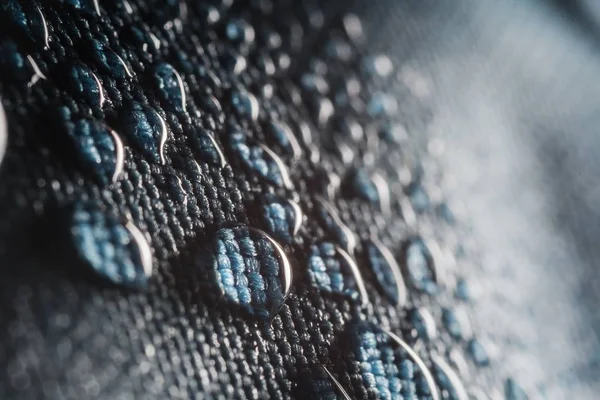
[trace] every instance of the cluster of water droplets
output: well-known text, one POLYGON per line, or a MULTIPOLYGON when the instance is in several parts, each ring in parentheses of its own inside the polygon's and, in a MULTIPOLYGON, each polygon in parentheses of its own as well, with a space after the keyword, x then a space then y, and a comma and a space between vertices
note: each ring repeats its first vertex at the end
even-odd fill
MULTIPOLYGON (((485 366, 490 362, 484 345, 470 334, 467 321, 450 308, 433 313, 425 306, 409 306, 412 296, 436 296, 446 284, 446 256, 433 238, 418 234, 418 216, 432 211, 432 200, 424 185, 420 161, 408 146, 406 129, 393 119, 399 108, 397 99, 382 89, 366 90, 360 76, 335 77, 337 67, 347 71, 356 61, 367 80, 385 81, 393 75, 394 65, 386 55, 363 55, 364 34, 360 20, 354 15, 343 16, 339 28, 295 83, 283 80, 284 98, 297 109, 306 108, 310 119, 279 109, 273 98, 280 95, 270 84, 252 85, 253 79, 281 74, 290 69, 291 55, 282 50, 283 39, 291 49, 302 47, 302 26, 292 24, 286 37, 275 31, 257 32, 247 19, 226 17, 231 2, 195 5, 172 0, 172 18, 155 22, 160 30, 131 26, 126 34, 135 50, 113 50, 114 38, 84 39, 80 61, 60 68, 36 61, 41 52, 54 44, 50 29, 40 5, 10 0, 2 8, 2 14, 22 35, 23 47, 8 39, 0 44, 0 67, 31 88, 51 76, 60 76, 60 84, 88 106, 91 112, 75 112, 65 107, 57 111, 60 125, 81 167, 102 187, 116 186, 127 167, 127 157, 140 157, 153 165, 168 167, 191 164, 170 151, 170 142, 186 144, 199 161, 193 160, 198 177, 205 173, 199 163, 218 169, 231 168, 269 188, 258 207, 260 228, 243 224, 219 227, 214 236, 212 268, 223 297, 252 315, 270 319, 280 310, 292 288, 292 259, 286 254, 309 220, 325 229, 325 238, 310 245, 305 268, 310 284, 322 292, 338 295, 367 308, 374 294, 369 292, 362 261, 367 264, 381 294, 394 307, 405 310, 416 335, 420 351, 386 328, 372 327, 357 333, 357 359, 366 366, 362 374, 367 385, 381 373, 387 386, 377 386, 380 399, 395 395, 463 399, 469 398, 457 371, 435 350, 426 346, 440 334, 435 321, 440 319, 449 337, 464 342, 476 365, 485 366), (411 235, 397 244, 371 234, 363 238, 354 233, 334 205, 337 201, 361 202, 372 207, 383 220, 401 216, 411 235), (165 57, 164 39, 182 32, 190 8, 228 41, 201 48, 192 36, 187 43, 199 51, 171 60, 165 57), (293 166, 309 161, 319 190, 301 206, 293 166), (119 94, 122 88, 145 81, 152 94, 142 98, 119 94), (388 363, 407 359, 406 370, 389 373, 375 370, 384 354, 388 363), (321 150, 334 154, 334 162, 320 164, 321 150), (256 52, 256 41, 266 42, 266 51, 256 52), (203 93, 189 93, 189 87, 204 87, 203 93), (220 68, 210 68, 206 60, 214 60, 220 68), (236 156, 231 167, 224 154, 236 156)), ((79 256, 98 274, 119 285, 144 287, 153 273, 153 257, 149 239, 128 216, 116 216, 98 206, 82 202, 72 206, 71 239, 79 256)), ((85 18, 103 18, 101 2, 94 0, 64 0, 62 5, 87 14, 85 18)), ((187 205, 190 193, 176 173, 162 179, 181 193, 180 203, 187 205)), ((152 11, 123 0, 116 10, 130 15, 152 11)), ((0 108, 0 163, 7 140, 6 120, 0 108)), ((309 18, 312 28, 322 28, 324 16, 316 10, 309 18)), ((323 367, 343 397, 351 398, 332 372, 323 367)), ((438 206, 445 221, 453 222, 452 214, 445 203, 438 206)), ((466 282, 456 286, 457 297, 467 301, 466 282)), ((512 382, 510 392, 518 393, 512 382)))

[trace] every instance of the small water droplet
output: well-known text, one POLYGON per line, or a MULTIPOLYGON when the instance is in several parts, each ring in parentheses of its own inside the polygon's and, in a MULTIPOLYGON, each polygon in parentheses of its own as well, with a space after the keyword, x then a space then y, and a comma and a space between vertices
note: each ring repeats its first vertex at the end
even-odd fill
POLYGON ((372 75, 377 76, 381 78, 385 78, 389 76, 393 71, 393 65, 390 59, 385 55, 378 55, 365 58, 363 64, 366 71, 372 75))
POLYGON ((306 90, 310 92, 314 92, 319 94, 324 95, 329 91, 329 85, 322 76, 312 73, 302 75, 301 81, 302 87, 306 90))
POLYGON ((327 43, 326 47, 326 51, 327 55, 335 59, 343 61, 348 61, 352 58, 353 52, 351 47, 347 41, 339 39, 334 38, 327 43))
POLYGON ((316 102, 316 109, 317 119, 318 123, 322 126, 326 124, 330 119, 333 115, 335 111, 334 107, 332 103, 329 99, 325 97, 320 97, 316 102))
POLYGON ((114 283, 127 286, 138 287, 145 287, 148 279, 152 274, 152 256, 150 247, 144 236, 131 221, 124 223, 118 218, 102 210, 78 205, 74 210, 71 223, 71 229, 72 239, 79 256, 89 264, 98 274, 114 283))
POLYGON ((292 200, 273 195, 266 195, 262 203, 261 209, 263 221, 269 233, 276 239, 288 244, 292 242, 293 238, 299 231, 302 225, 303 219, 303 213, 299 205, 292 200))
POLYGON ((153 76, 156 84, 159 90, 160 96, 163 101, 171 106, 175 110, 179 112, 186 112, 186 95, 183 81, 179 73, 169 63, 162 62, 155 67, 153 76))
POLYGON ((471 339, 467 344, 467 348, 471 356, 475 362, 479 366, 488 366, 490 362, 488 354, 486 349, 480 341, 476 339, 471 339))
POLYGON ((338 242, 348 253, 353 254, 357 244, 357 240, 355 235, 341 219, 333 207, 328 202, 321 198, 317 198, 317 202, 319 206, 319 214, 330 231, 338 242))
POLYGON ((440 387, 449 393, 452 399, 461 400, 469 400, 467 393, 460 379, 454 370, 440 357, 434 354, 431 356, 437 381, 440 387))
POLYGON ((343 17, 343 26, 346 33, 349 38, 350 39, 355 42, 361 42, 364 38, 363 27, 360 18, 354 14, 348 14, 343 17))
POLYGON ((67 122, 67 132, 77 151, 77 156, 84 165, 101 183, 106 184, 117 181, 123 169, 124 159, 124 152, 123 145, 117 133, 112 130, 102 122, 89 120, 79 120, 72 122, 67 122))
POLYGON ((278 122, 270 122, 266 131, 273 140, 279 146, 283 149, 289 154, 291 154, 294 159, 297 160, 301 157, 302 151, 299 143, 297 139, 288 125, 280 121, 278 122))
POLYGON ((0 98, 0 165, 1 165, 5 154, 8 140, 8 128, 6 116, 3 105, 0 98))
POLYGON ((267 54, 262 54, 257 57, 256 64, 257 62, 257 67, 265 74, 269 76, 273 75, 276 71, 276 68, 274 63, 271 57, 267 54))
POLYGON ((416 330, 418 335, 422 338, 426 340, 431 340, 437 337, 437 329, 436 325, 435 320, 428 309, 422 307, 411 310, 409 319, 416 330))
POLYGON ((288 169, 280 158, 271 150, 267 147, 261 144, 255 144, 250 140, 242 132, 237 132, 231 135, 230 141, 232 149, 237 153, 246 166, 271 183, 279 186, 283 186, 287 188, 293 188, 288 169))
POLYGON ((438 275, 433 257, 429 248, 423 240, 419 238, 414 238, 405 243, 404 254, 404 263, 413 286, 432 295, 437 293, 437 285, 438 275))
POLYGON ((128 140, 136 144, 139 149, 144 152, 144 154, 155 162, 165 163, 164 153, 164 149, 168 136, 167 126, 163 118, 159 115, 157 111, 149 107, 136 102, 131 102, 130 107, 121 114, 122 121, 128 140))
POLYGON ((192 2, 192 4, 197 10, 202 20, 210 26, 214 25, 221 20, 221 13, 218 7, 214 5, 208 4, 203 3, 205 2, 192 2))
POLYGON ((2 14, 7 15, 9 24, 24 33, 25 37, 29 40, 35 43, 42 43, 44 49, 48 49, 49 37, 47 23, 40 7, 32 3, 26 2, 22 2, 15 0, 8 0, 0 8, 2 14))
POLYGON ((127 77, 131 78, 133 76, 124 60, 108 46, 97 40, 91 40, 89 48, 93 59, 101 68, 103 72, 113 77, 122 79, 127 77))
POLYGON ((232 104, 238 114, 247 118, 254 121, 258 118, 259 112, 259 103, 255 96, 243 89, 233 91, 232 96, 232 104))
POLYGON ((423 187, 417 183, 409 185, 406 191, 411 201, 414 210, 418 213, 422 213, 428 210, 431 204, 429 196, 423 187))
POLYGON ((226 25, 225 32, 227 38, 233 42, 238 43, 249 44, 253 42, 255 38, 255 33, 254 29, 247 21, 240 19, 233 19, 226 25))
POLYGON ((382 140, 383 140, 389 144, 400 145, 404 144, 408 139, 408 134, 405 127, 400 123, 391 121, 384 124, 379 134, 382 140))
POLYGON ((463 336, 463 327, 461 326, 461 322, 454 311, 446 308, 442 309, 442 321, 446 329, 450 334, 453 337, 460 340, 463 336))
POLYGON ((464 278, 458 278, 456 284, 455 293, 456 297, 462 300, 467 301, 471 300, 471 295, 468 283, 467 282, 464 278))
POLYGON ((376 238, 372 238, 366 245, 368 259, 378 281, 384 292, 393 302, 398 307, 402 307, 406 304, 407 298, 407 294, 405 284, 399 266, 390 250, 376 238))
POLYGON ((223 153, 213 134, 201 128, 196 128, 191 136, 192 146, 196 151, 200 157, 202 161, 224 168, 228 164, 223 153))
POLYGON ((365 285, 357 265, 350 255, 344 250, 334 244, 327 242, 322 242, 311 247, 308 263, 309 277, 314 285, 324 291, 337 294, 343 295, 356 300, 360 300, 363 305, 368 304, 368 296, 365 285))
POLYGON ((513 378, 508 378, 505 383, 505 400, 528 400, 529 396, 526 393, 516 382, 513 378))
POLYGON ((376 92, 369 101, 367 105, 367 112, 373 117, 391 117, 397 110, 398 106, 396 98, 389 94, 382 92, 376 92))
POLYGON ((379 205, 380 209, 384 214, 389 215, 391 212, 390 190, 386 180, 379 173, 370 174, 365 168, 356 168, 349 174, 348 174, 345 186, 347 188, 346 193, 350 194, 351 197, 357 197, 371 203, 379 205))
POLYGON ((290 262, 280 245, 268 235, 260 230, 241 225, 228 228, 223 228, 216 232, 214 267, 219 284, 225 297, 230 301, 242 307, 248 312, 254 316, 269 318, 278 312, 290 291, 292 283, 292 270, 290 262))
POLYGON ((222 62, 223 64, 231 74, 236 76, 241 74, 242 72, 246 70, 247 66, 247 62, 246 58, 242 55, 232 50, 226 52, 222 58, 222 62))
POLYGON ((88 68, 82 64, 76 63, 69 70, 67 77, 68 84, 76 93, 78 95, 84 99, 91 105, 100 108, 103 106, 105 99, 104 92, 100 82, 96 75, 88 68))

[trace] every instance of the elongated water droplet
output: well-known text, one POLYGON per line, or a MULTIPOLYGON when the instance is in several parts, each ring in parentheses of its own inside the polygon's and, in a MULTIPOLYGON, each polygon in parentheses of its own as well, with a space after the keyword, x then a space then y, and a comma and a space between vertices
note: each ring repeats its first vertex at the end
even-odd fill
POLYGON ((343 295, 356 300, 360 300, 363 305, 368 304, 368 296, 365 285, 357 265, 350 255, 345 251, 332 243, 322 242, 311 247, 310 254, 308 262, 309 266, 309 276, 313 284, 321 290, 332 293, 343 295))
POLYGON ((321 198, 317 198, 317 202, 320 208, 319 213, 324 222, 332 234, 341 245, 348 253, 353 254, 357 244, 357 240, 355 235, 341 219, 333 207, 328 202, 321 198))
POLYGON ((363 28, 361 21, 357 15, 353 14, 348 14, 343 17, 343 26, 346 33, 349 39, 355 42, 361 42, 364 38, 363 28))
POLYGON ((292 200, 273 195, 267 195, 263 201, 261 207, 261 211, 264 223, 267 228, 267 232, 276 239, 288 244, 292 242, 293 238, 299 231, 302 225, 303 219, 303 213, 299 205, 292 200))
POLYGON ((161 99, 173 109, 179 112, 186 112, 186 95, 183 81, 179 73, 170 64, 162 62, 155 67, 153 77, 158 88, 161 99))
POLYGON ((102 122, 87 120, 78 120, 80 121, 67 122, 67 131, 70 138, 76 149, 79 160, 101 183, 106 184, 116 181, 123 170, 124 158, 124 152, 123 145, 118 135, 102 122))
POLYGON ((440 357, 432 353, 431 357, 433 364, 436 378, 438 383, 441 388, 450 393, 450 398, 458 400, 469 400, 467 393, 463 385, 461 380, 453 369, 440 357))
POLYGON ((381 78, 385 78, 389 76, 393 71, 393 65, 390 59, 385 55, 378 55, 376 56, 368 57, 364 60, 363 64, 366 71, 370 74, 381 78))
POLYGON ((288 125, 282 122, 271 122, 268 127, 267 131, 269 135, 276 143, 296 160, 300 159, 302 152, 302 150, 298 141, 294 134, 288 125))
POLYGON ((445 308, 442 311, 442 321, 446 329, 450 334, 453 338, 460 339, 464 336, 463 331, 463 327, 460 319, 453 310, 445 308))
POLYGON ((292 271, 290 261, 279 244, 264 232, 255 228, 240 225, 229 228, 222 228, 216 233, 214 268, 218 282, 224 296, 231 302, 240 306, 252 315, 267 318, 272 316, 279 311, 291 289, 292 281, 292 271))
POLYGON ((516 382, 513 378, 508 378, 505 383, 505 400, 528 400, 529 396, 525 392, 516 382))
POLYGON ((437 293, 438 273, 436 269, 435 261, 430 249, 425 242, 420 238, 412 238, 404 245, 404 262, 411 284, 416 288, 432 295, 437 293))
POLYGON ((341 395, 344 400, 351 400, 351 398, 347 392, 340 383, 335 377, 325 366, 321 366, 326 373, 330 378, 341 395))
POLYGON ((302 87, 306 90, 310 92, 315 92, 319 94, 324 95, 329 91, 329 85, 322 76, 315 74, 310 73, 302 76, 301 81, 302 87))
POLYGON ((239 75, 246 70, 247 66, 247 62, 246 58, 242 55, 232 50, 225 52, 222 58, 222 63, 225 67, 231 74, 235 76, 239 75))
POLYGON ((253 42, 255 38, 255 32, 253 28, 247 21, 240 19, 232 19, 227 25, 225 29, 225 34, 229 40, 235 43, 245 44, 249 44, 253 42))
POLYGON ((8 139, 8 128, 6 116, 3 105, 0 98, 0 166, 1 166, 6 150, 8 139))
POLYGON ((272 184, 289 188, 293 187, 288 170, 283 162, 272 150, 261 144, 256 144, 251 141, 241 132, 237 132, 231 135, 231 144, 232 150, 236 152, 247 167, 272 184))
POLYGON ((470 301, 471 299, 471 292, 467 281, 463 278, 458 278, 456 283, 455 294, 458 299, 465 301, 470 301))
POLYGON ((380 138, 389 144, 397 145, 401 145, 407 142, 408 138, 408 134, 405 127, 401 123, 397 122, 391 122, 391 121, 384 124, 379 133, 380 138))
POLYGON ((316 111, 316 116, 318 123, 322 126, 326 124, 330 119, 333 115, 335 111, 334 107, 332 103, 329 99, 325 97, 320 97, 322 98, 317 99, 315 103, 316 111))
POLYGON ((88 68, 82 64, 75 64, 68 70, 67 80, 68 84, 76 94, 86 100, 91 105, 95 107, 101 108, 105 102, 104 92, 100 82, 96 75, 88 68))
POLYGON ((475 363, 479 366, 488 366, 490 362, 488 354, 486 349, 482 343, 478 339, 472 338, 467 344, 467 348, 469 353, 473 359, 475 363))
POLYGON ((390 189, 384 177, 377 173, 371 174, 366 170, 362 168, 359 168, 350 173, 347 178, 346 190, 349 194, 380 206, 381 212, 387 215, 391 213, 390 189))
POLYGON ((405 190, 410 199, 414 210, 418 213, 422 213, 428 210, 430 206, 430 199, 428 194, 420 184, 416 183, 411 185, 405 190))
POLYGON ((196 128, 190 136, 193 148, 198 154, 202 162, 206 162, 224 169, 227 163, 221 148, 214 137, 214 134, 201 128, 196 128))
POLYGON ((127 110, 124 111, 121 115, 122 122, 129 141, 135 144, 144 154, 155 162, 159 162, 164 164, 164 149, 168 136, 167 126, 163 118, 153 109, 136 102, 132 102, 127 110))
POLYGON ((41 44, 45 50, 48 46, 49 38, 47 23, 41 9, 35 4, 28 2, 22 2, 15 0, 7 0, 0 8, 2 14, 8 16, 8 23, 17 30, 23 33, 26 39, 35 43, 41 44))
POLYGON ((116 78, 122 79, 127 77, 131 78, 133 76, 129 68, 123 59, 108 46, 97 40, 91 40, 89 48, 92 58, 99 66, 102 71, 107 74, 116 78))
POLYGON ((42 72, 37 64, 31 55, 27 55, 27 59, 33 71, 33 74, 28 84, 28 87, 32 87, 34 85, 40 80, 46 80, 47 78, 42 72))
POLYGON ((75 209, 72 217, 71 226, 72 239, 79 256, 84 260, 101 276, 117 284, 135 287, 144 287, 152 273, 152 257, 151 250, 144 236, 132 222, 123 223, 119 218, 100 209, 78 205, 75 209))
POLYGON ((401 307, 405 305, 407 300, 407 293, 405 284, 399 266, 390 250, 376 238, 372 238, 366 245, 366 250, 370 264, 380 285, 384 292, 392 301, 397 307, 401 307))
POLYGON ((429 311, 425 308, 422 307, 411 310, 409 317, 412 324, 416 330, 418 335, 422 338, 426 340, 434 339, 437 335, 437 329, 436 325, 435 320, 429 311))
POLYGON ((253 121, 257 120, 259 113, 259 105, 258 101, 254 95, 243 89, 233 91, 231 100, 234 107, 238 114, 253 121))

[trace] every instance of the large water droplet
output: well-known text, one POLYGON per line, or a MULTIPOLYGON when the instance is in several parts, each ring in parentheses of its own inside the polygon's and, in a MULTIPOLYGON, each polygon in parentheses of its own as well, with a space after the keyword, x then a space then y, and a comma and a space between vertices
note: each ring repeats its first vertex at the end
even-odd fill
POLYGON ((129 68, 123 59, 108 46, 97 40, 91 40, 89 49, 93 59, 99 66, 103 72, 113 77, 121 79, 133 76, 129 68))
POLYGON ((153 109, 136 102, 131 102, 130 107, 121 113, 121 119, 127 135, 128 141, 134 143, 144 154, 155 162, 159 162, 164 164, 164 149, 168 134, 166 123, 162 117, 153 109))
POLYGON ((201 128, 196 128, 190 136, 192 146, 199 156, 201 161, 224 168, 227 163, 224 155, 214 136, 212 133, 201 128))
POLYGON ((396 306, 401 307, 405 305, 407 300, 407 294, 405 284, 399 266, 390 250, 376 238, 372 238, 366 245, 366 250, 369 262, 381 287, 386 295, 391 299, 396 306))
POLYGON ((267 147, 261 144, 255 144, 241 132, 237 132, 231 135, 230 141, 232 149, 237 153, 246 166, 263 178, 275 185, 289 188, 293 187, 287 168, 281 159, 271 150, 267 147))
POLYGON ((319 208, 319 214, 332 234, 338 242, 348 253, 353 254, 357 244, 356 236, 341 219, 331 204, 319 197, 317 201, 319 208))
POLYGON ((253 42, 255 38, 255 33, 254 29, 247 21, 240 19, 233 19, 226 25, 225 32, 227 38, 233 42, 238 43, 248 44, 253 42))
POLYGON ((505 383, 505 400, 528 400, 529 398, 525 392, 516 382, 513 378, 508 378, 505 383))
POLYGON ((159 64, 155 67, 153 77, 158 88, 161 99, 176 111, 181 112, 186 112, 186 94, 182 79, 180 75, 170 64, 164 62, 159 64))
POLYGON ((44 16, 40 8, 35 4, 28 2, 22 2, 15 0, 7 0, 0 8, 1 13, 7 16, 9 24, 24 34, 27 39, 33 42, 42 44, 44 49, 48 48, 49 37, 47 24, 44 16))
POLYGON ((76 93, 78 95, 84 99, 92 106, 100 108, 103 106, 105 99, 103 89, 99 80, 95 74, 88 68, 82 64, 75 64, 69 68, 67 78, 68 84, 76 93))
POLYGON ((80 161, 101 183, 106 184, 116 181, 123 169, 124 157, 124 151, 122 142, 118 135, 102 122, 87 120, 78 120, 80 121, 67 122, 67 131, 70 138, 76 149, 76 154, 80 161))
POLYGON ((257 120, 259 113, 259 103, 255 96, 244 89, 240 89, 233 92, 231 98, 232 104, 238 114, 253 121, 257 120))
POLYGON ((90 208, 79 205, 74 210, 71 222, 71 228, 72 240, 80 256, 84 260, 101 276, 117 284, 136 287, 144 287, 152 273, 152 259, 151 250, 144 236, 132 222, 123 222, 115 216, 97 208, 90 208))
POLYGON ((357 265, 350 255, 345 251, 334 244, 327 242, 322 243, 311 246, 308 262, 309 277, 315 286, 324 291, 331 293, 343 295, 356 300, 360 300, 363 305, 368 304, 368 296, 365 285, 357 265))
POLYGON ((299 231, 302 225, 303 219, 303 213, 299 205, 292 200, 273 195, 267 195, 264 199, 261 206, 261 210, 263 221, 267 228, 267 231, 276 239, 288 244, 292 242, 293 238, 299 231))
POLYGON ((490 362, 488 354, 486 349, 482 343, 478 339, 472 338, 467 344, 467 348, 469 352, 475 363, 479 366, 488 366, 490 362))
POLYGON ((436 325, 435 320, 431 314, 428 309, 422 307, 411 310, 409 317, 410 320, 417 332, 418 336, 426 340, 434 339, 437 335, 437 329, 436 325))
POLYGON ((454 370, 440 357, 434 354, 431 356, 433 364, 436 378, 439 386, 450 394, 450 398, 458 400, 469 400, 467 393, 460 379, 454 370))
POLYGON ((222 229, 216 233, 214 268, 217 275, 218 282, 223 294, 228 300, 240 306, 253 315, 261 317, 270 317, 279 311, 291 289, 292 281, 292 271, 290 262, 280 245, 265 233, 257 229, 241 225, 222 229))
POLYGON ((5 154, 8 140, 8 127, 7 123, 6 116, 3 105, 0 98, 0 165, 1 165, 5 154))
POLYGON ((410 281, 413 286, 432 295, 437 293, 437 280, 438 278, 434 259, 429 248, 421 238, 414 238, 405 243, 404 254, 404 264, 407 270, 410 281))
POLYGON ((302 149, 297 139, 288 125, 282 122, 271 122, 268 126, 267 131, 270 137, 277 145, 283 149, 289 154, 296 160, 298 160, 302 153, 302 149))

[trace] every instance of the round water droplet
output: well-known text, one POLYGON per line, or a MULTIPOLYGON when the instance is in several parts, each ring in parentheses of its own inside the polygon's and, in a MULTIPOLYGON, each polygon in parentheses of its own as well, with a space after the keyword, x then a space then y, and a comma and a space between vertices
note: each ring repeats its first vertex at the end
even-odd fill
POLYGON ((68 71, 67 78, 68 85, 75 93, 86 101, 92 106, 100 108, 103 106, 105 99, 104 92, 100 82, 96 75, 88 68, 82 64, 77 63, 70 67, 68 71))
POLYGON ((300 159, 302 152, 302 150, 297 139, 288 125, 282 122, 270 122, 267 128, 266 132, 275 143, 289 154, 296 160, 300 159))
POLYGON ((0 165, 1 165, 5 154, 8 140, 8 126, 6 116, 3 105, 0 98, 0 165))
POLYGON ((396 306, 401 307, 405 305, 407 300, 407 294, 405 284, 398 264, 389 249, 382 244, 378 239, 372 238, 365 246, 369 262, 374 272, 378 282, 386 295, 389 297, 396 306))
POLYGON ((135 144, 145 155, 155 162, 159 162, 164 164, 164 149, 168 136, 167 126, 163 118, 153 109, 136 102, 131 102, 130 106, 120 114, 124 130, 124 132, 127 136, 128 141, 135 144))
POLYGON ((152 259, 151 250, 144 236, 132 222, 123 222, 115 216, 97 208, 78 205, 74 210, 71 221, 71 233, 73 243, 80 257, 84 260, 100 275, 116 284, 135 287, 144 287, 152 273, 152 259))
POLYGON ((263 178, 272 184, 292 189, 293 185, 290 178, 288 169, 280 158, 271 150, 267 147, 261 144, 256 144, 249 140, 242 132, 237 132, 231 135, 230 142, 233 151, 237 153, 246 166, 263 178))
POLYGON ((107 184, 116 181, 123 170, 124 158, 124 151, 122 142, 118 135, 102 122, 89 120, 85 119, 66 123, 68 136, 69 136, 76 150, 76 155, 87 170, 91 172, 102 184, 107 184))
POLYGON ((357 244, 357 240, 355 235, 341 219, 333 207, 328 202, 321 198, 317 198, 317 202, 319 207, 319 214, 325 224, 333 236, 338 242, 348 253, 353 254, 357 244))
POLYGON ((529 396, 526 393, 516 382, 513 378, 508 378, 505 383, 505 400, 528 400, 529 396))
POLYGON ((454 370, 440 357, 435 355, 431 356, 434 368, 436 379, 440 387, 450 394, 450 398, 458 400, 469 400, 467 393, 460 379, 454 370))
POLYGON ((267 318, 272 316, 279 311, 291 289, 292 281, 292 271, 290 262, 280 245, 265 233, 257 229, 241 225, 222 229, 216 232, 215 253, 213 265, 219 286, 227 300, 242 307, 251 314, 260 317, 267 318))
POLYGON ((133 76, 129 68, 123 59, 109 47, 101 42, 96 40, 91 40, 90 45, 86 49, 90 51, 93 61, 98 64, 98 65, 103 72, 113 77, 121 79, 133 76))
POLYGON ((155 67, 153 76, 160 95, 161 99, 173 109, 179 112, 186 112, 186 95, 183 81, 179 73, 169 64, 164 62, 159 64, 155 67))
POLYGON ((437 272, 433 257, 426 243, 421 238, 413 238, 406 243, 404 249, 404 262, 411 284, 416 288, 424 291, 431 295, 437 294, 437 272))
POLYGON ((363 305, 368 304, 368 296, 364 282, 357 265, 350 255, 344 250, 332 243, 326 242, 322 242, 311 247, 308 262, 308 274, 313 285, 326 292, 342 295, 355 300, 360 300, 363 305))
POLYGON ((239 19, 233 19, 226 25, 225 32, 227 38, 233 42, 238 43, 245 44, 249 44, 253 42, 255 38, 255 33, 254 29, 247 21, 239 19))
POLYGON ((376 92, 371 98, 367 105, 367 112, 373 117, 390 117, 396 113, 398 106, 396 98, 389 94, 382 92, 376 92))
POLYGON ((376 56, 368 57, 364 60, 363 64, 366 71, 372 75, 377 76, 381 78, 385 78, 389 76, 393 71, 393 65, 390 59, 385 55, 378 55, 376 56))
POLYGON ((15 0, 6 0, 6 2, 0 6, 0 10, 3 16, 6 16, 9 24, 16 31, 21 32, 26 40, 40 45, 45 49, 48 47, 49 37, 47 22, 40 8, 35 4, 28 2, 23 2, 15 0))
POLYGON ((490 362, 488 354, 486 349, 480 341, 476 339, 471 339, 467 344, 467 348, 469 352, 475 363, 479 366, 488 366, 490 362))
POLYGON ((231 100, 233 106, 239 115, 254 121, 258 118, 259 112, 259 103, 255 96, 245 90, 241 89, 233 92, 231 100))
POLYGON ((196 151, 200 158, 200 161, 204 162, 224 168, 227 163, 224 155, 214 136, 212 133, 201 128, 196 128, 190 136, 190 141, 191 139, 193 149, 196 151))
POLYGON ((411 310, 409 317, 412 324, 416 330, 419 337, 428 340, 434 339, 437 335, 437 329, 436 325, 435 320, 431 314, 428 309, 422 307, 411 310))
POLYGON ((268 233, 278 240, 287 244, 291 243, 294 237, 299 231, 302 225, 303 219, 303 213, 299 205, 295 202, 289 199, 284 199, 278 196, 272 195, 268 195, 262 200, 261 211, 262 217, 268 233))

